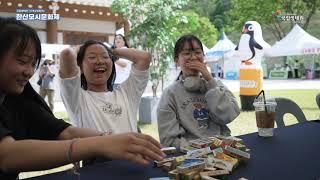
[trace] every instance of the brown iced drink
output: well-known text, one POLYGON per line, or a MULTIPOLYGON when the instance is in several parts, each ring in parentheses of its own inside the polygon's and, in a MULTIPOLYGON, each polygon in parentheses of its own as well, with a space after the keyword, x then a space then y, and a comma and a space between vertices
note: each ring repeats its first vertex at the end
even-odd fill
POLYGON ((256 111, 255 113, 256 115, 256 119, 257 127, 260 128, 274 128, 274 124, 275 114, 274 112, 256 111))

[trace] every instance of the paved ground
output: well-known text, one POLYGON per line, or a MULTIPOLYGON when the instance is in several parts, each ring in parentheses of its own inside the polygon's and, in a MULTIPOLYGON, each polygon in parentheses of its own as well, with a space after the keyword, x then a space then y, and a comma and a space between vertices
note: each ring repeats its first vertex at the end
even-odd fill
MULTIPOLYGON (((292 79, 294 80, 264 80, 263 83, 263 89, 267 90, 280 89, 318 89, 320 92, 320 80, 298 80, 292 79)), ((223 82, 231 91, 235 92, 239 91, 239 81, 237 80, 223 80, 223 82)))
MULTIPOLYGON (((264 80, 263 85, 263 89, 267 90, 280 89, 318 89, 320 93, 320 80, 299 80, 293 79, 291 80, 264 80)), ((233 92, 235 92, 239 91, 239 81, 237 80, 222 80, 225 85, 233 92)), ((57 112, 66 111, 64 106, 59 97, 57 100, 55 103, 55 107, 54 112, 57 112)), ((147 86, 147 90, 146 93, 142 96, 152 96, 151 88, 147 86)), ((160 93, 158 93, 158 96, 160 96, 160 93)))

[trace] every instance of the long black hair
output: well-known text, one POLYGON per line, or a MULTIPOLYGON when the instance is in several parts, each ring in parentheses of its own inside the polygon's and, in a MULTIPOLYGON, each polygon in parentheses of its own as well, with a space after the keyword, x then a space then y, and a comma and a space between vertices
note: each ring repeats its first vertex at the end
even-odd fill
MULTIPOLYGON (((174 49, 174 60, 175 62, 177 57, 178 59, 179 54, 183 49, 183 48, 186 43, 190 43, 189 44, 191 48, 192 51, 194 48, 192 44, 192 42, 196 42, 201 48, 202 52, 204 52, 202 42, 201 43, 200 39, 193 35, 187 34, 189 35, 184 35, 182 36, 176 41, 174 49)), ((182 74, 182 70, 179 74, 178 78, 175 80, 179 80, 179 78, 182 74)))
POLYGON ((14 53, 17 55, 22 55, 29 44, 27 43, 33 43, 34 46, 36 51, 36 66, 38 69, 41 58, 41 43, 39 38, 35 30, 21 21, 19 21, 12 17, 7 18, 1 17, 0 18, 0 61, 6 53, 12 49, 14 49, 14 53))
MULTIPOLYGON (((107 85, 108 91, 113 91, 113 85, 116 77, 116 73, 114 61, 118 58, 117 57, 113 55, 111 50, 103 43, 98 41, 92 40, 88 40, 81 46, 77 55, 77 65, 81 67, 82 67, 82 63, 84 59, 85 53, 88 47, 92 45, 98 44, 103 46, 107 51, 113 63, 112 64, 112 72, 110 76, 107 81, 107 85)), ((87 90, 87 82, 85 77, 83 73, 81 73, 81 87, 85 90, 87 90)))
POLYGON ((122 38, 124 41, 126 47, 129 48, 129 46, 125 37, 126 36, 124 36, 121 34, 116 34, 114 38, 113 47, 116 48, 115 41, 117 36, 123 37, 122 38))

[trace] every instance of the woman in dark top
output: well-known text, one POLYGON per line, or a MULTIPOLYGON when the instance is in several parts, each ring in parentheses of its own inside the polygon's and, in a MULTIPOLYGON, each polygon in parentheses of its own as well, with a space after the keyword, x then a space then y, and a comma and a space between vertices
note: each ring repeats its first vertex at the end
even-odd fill
POLYGON ((152 160, 161 160, 163 157, 159 143, 150 136, 136 133, 129 133, 125 134, 100 136, 102 132, 97 132, 93 130, 73 127, 62 120, 55 118, 50 109, 33 89, 28 81, 32 76, 39 63, 41 56, 41 44, 36 32, 28 26, 14 18, 4 18, 0 17, 0 125, 0 179, 15 179, 20 171, 41 170, 51 168, 85 159, 101 156, 114 159, 126 159, 141 164, 147 164, 152 160))

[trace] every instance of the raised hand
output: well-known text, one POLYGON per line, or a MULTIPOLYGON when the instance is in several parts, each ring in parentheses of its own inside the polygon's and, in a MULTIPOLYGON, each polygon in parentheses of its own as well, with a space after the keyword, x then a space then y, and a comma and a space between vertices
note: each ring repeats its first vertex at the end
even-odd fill
POLYGON ((60 56, 61 60, 66 61, 71 61, 76 60, 76 55, 77 57, 76 53, 76 49, 70 48, 66 48, 68 49, 64 49, 61 53, 60 56))
POLYGON ((191 62, 187 62, 186 65, 187 68, 195 70, 200 72, 201 73, 203 78, 207 81, 211 80, 212 79, 212 75, 211 74, 208 70, 206 64, 206 63, 199 61, 189 61, 191 62))
POLYGON ((78 71, 77 68, 77 62, 76 57, 77 59, 76 49, 72 48, 67 48, 62 51, 60 55, 60 74, 61 78, 68 78, 72 77, 76 75, 78 71))

